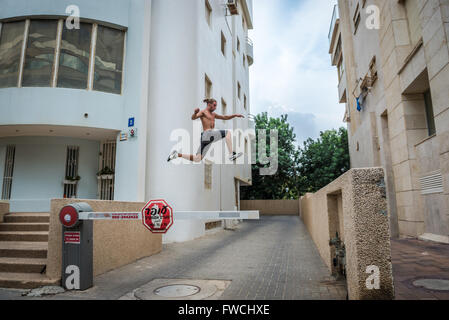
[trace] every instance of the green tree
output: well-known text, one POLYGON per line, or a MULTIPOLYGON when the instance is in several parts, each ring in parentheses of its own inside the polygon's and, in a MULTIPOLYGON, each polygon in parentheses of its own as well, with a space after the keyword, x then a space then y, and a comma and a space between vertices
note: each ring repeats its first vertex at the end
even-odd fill
POLYGON ((348 144, 348 135, 345 127, 338 130, 330 130, 320 133, 320 137, 315 141, 310 138, 304 142, 304 147, 300 150, 298 174, 300 175, 299 184, 298 188, 301 195, 308 192, 316 192, 331 182, 350 169, 350 164, 348 144))
POLYGON ((297 199, 299 194, 298 191, 298 173, 297 175, 299 151, 295 145, 296 136, 293 131, 294 129, 288 122, 288 115, 283 115, 279 118, 268 117, 267 113, 263 113, 256 116, 255 119, 257 141, 256 150, 256 164, 252 165, 252 187, 241 187, 241 198, 246 200, 263 199, 297 199), (270 130, 277 130, 278 134, 278 171, 273 175, 260 175, 260 169, 269 167, 269 165, 260 164, 258 151, 259 149, 259 129, 266 129, 267 155, 270 156, 272 141, 270 141, 270 130))
POLYGON ((347 171, 350 167, 347 130, 343 128, 330 130, 320 133, 320 137, 316 141, 310 138, 304 142, 303 148, 296 146, 294 130, 288 122, 288 115, 283 115, 279 118, 269 118, 266 112, 255 117, 257 142, 256 147, 256 164, 252 165, 252 187, 241 187, 241 200, 268 199, 295 199, 308 192, 315 192, 327 185, 347 171), (270 166, 261 164, 259 160, 259 129, 266 129, 267 156, 269 156, 272 143, 269 136, 269 130, 278 130, 278 171, 273 175, 261 175, 259 170, 270 166))

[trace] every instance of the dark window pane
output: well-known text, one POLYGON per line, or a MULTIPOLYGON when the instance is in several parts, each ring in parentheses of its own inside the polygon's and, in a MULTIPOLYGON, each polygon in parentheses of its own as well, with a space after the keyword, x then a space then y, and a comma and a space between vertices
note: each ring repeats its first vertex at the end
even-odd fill
POLYGON ((25 21, 20 22, 4 23, 2 26, 0 41, 0 88, 13 87, 17 87, 19 70, 20 60, 23 40, 25 21))
POLYGON ((122 31, 102 26, 98 26, 96 46, 94 82, 93 89, 96 90, 119 94, 121 93, 121 89, 123 65, 124 45, 124 32, 122 31))
POLYGON ((90 24, 82 23, 80 25, 80 29, 68 29, 64 26, 62 36, 57 85, 58 87, 84 89, 87 88, 89 64, 91 37, 92 26, 90 24))
POLYGON ((424 93, 424 94, 426 110, 426 115, 428 130, 429 136, 431 136, 435 134, 436 133, 436 129, 434 117, 433 105, 430 90, 424 93))
POLYGON ((23 75, 22 86, 32 86, 47 87, 51 85, 52 68, 53 68, 55 50, 57 29, 58 20, 32 20, 30 26, 23 75))

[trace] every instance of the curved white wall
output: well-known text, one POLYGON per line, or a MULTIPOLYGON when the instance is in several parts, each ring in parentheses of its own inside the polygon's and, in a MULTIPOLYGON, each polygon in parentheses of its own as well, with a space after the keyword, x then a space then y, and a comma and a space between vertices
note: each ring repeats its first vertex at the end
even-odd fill
MULTIPOLYGON (((202 166, 176 166, 166 161, 172 146, 176 143, 170 141, 171 131, 180 128, 192 131, 192 122, 190 118, 195 106, 198 106, 198 84, 196 80, 198 71, 197 23, 198 17, 198 1, 159 0, 152 3, 152 25, 150 63, 150 91, 148 121, 148 159, 147 164, 146 199, 164 199, 176 210, 198 210, 200 203, 198 197, 203 191, 200 182, 203 176, 202 166)), ((201 231, 201 226, 196 223, 183 222, 176 222, 169 232, 168 236, 176 234, 176 240, 182 240, 190 234, 204 231, 204 223, 201 231)), ((187 154, 191 150, 182 150, 187 154)))
POLYGON ((0 119, 0 125, 49 125, 72 126, 99 128, 117 130, 121 130, 121 124, 120 120, 123 114, 124 102, 124 97, 117 95, 99 92, 73 89, 53 88, 5 88, 0 90, 0 111, 2 115, 0 119), (85 113, 89 114, 88 118, 83 117, 85 113))
MULTIPOLYGON (((234 68, 233 50, 237 44, 235 35, 239 35, 242 50, 246 48, 244 32, 241 26, 241 16, 226 18, 222 1, 216 0, 209 1, 213 10, 211 27, 206 23, 204 1, 153 0, 150 66, 150 96, 148 120, 148 149, 146 199, 164 198, 176 210, 231 210, 235 208, 234 177, 241 167, 232 165, 213 165, 212 190, 207 190, 204 186, 204 164, 191 164, 177 165, 165 162, 169 153, 176 142, 169 140, 172 132, 179 129, 189 132, 191 149, 181 151, 185 153, 196 153, 195 141, 198 145, 200 137, 193 135, 195 126, 199 126, 199 120, 192 122, 191 115, 196 107, 204 108, 202 101, 205 95, 205 73, 213 83, 212 96, 218 101, 219 107, 216 112, 221 114, 221 98, 226 99, 228 113, 244 113, 243 107, 236 102, 236 78, 241 83, 242 89, 249 101, 248 68, 242 67, 242 52, 236 57, 234 68), (227 42, 226 58, 221 51, 221 31, 225 35, 227 42)), ((164 237, 164 242, 185 241, 204 235, 204 221, 177 221, 171 229, 164 237)), ((217 127, 231 129, 236 124, 246 130, 246 123, 230 121, 223 125, 217 120, 217 127)))

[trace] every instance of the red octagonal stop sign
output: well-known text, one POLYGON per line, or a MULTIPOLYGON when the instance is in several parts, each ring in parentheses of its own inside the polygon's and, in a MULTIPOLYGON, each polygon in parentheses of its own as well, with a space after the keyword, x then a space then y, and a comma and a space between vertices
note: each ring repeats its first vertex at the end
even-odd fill
POLYGON ((145 227, 149 229, 151 232, 156 233, 165 234, 173 224, 173 209, 169 206, 165 200, 151 200, 143 207, 142 212, 142 221, 145 227))

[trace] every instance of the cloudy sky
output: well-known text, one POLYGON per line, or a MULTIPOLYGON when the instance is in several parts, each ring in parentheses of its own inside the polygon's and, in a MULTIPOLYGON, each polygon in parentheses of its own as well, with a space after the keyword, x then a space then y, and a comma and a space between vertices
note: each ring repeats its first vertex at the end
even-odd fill
POLYGON ((336 68, 331 66, 329 51, 328 33, 332 15, 333 5, 336 1, 330 0, 253 0, 254 6, 254 30, 250 31, 250 37, 254 40, 255 61, 250 71, 251 91, 251 113, 256 114, 266 111, 272 116, 277 116, 288 113, 290 122, 295 128, 298 144, 302 145, 302 141, 310 137, 316 139, 320 131, 345 126, 342 120, 344 113, 344 105, 338 104, 337 73, 336 68))

